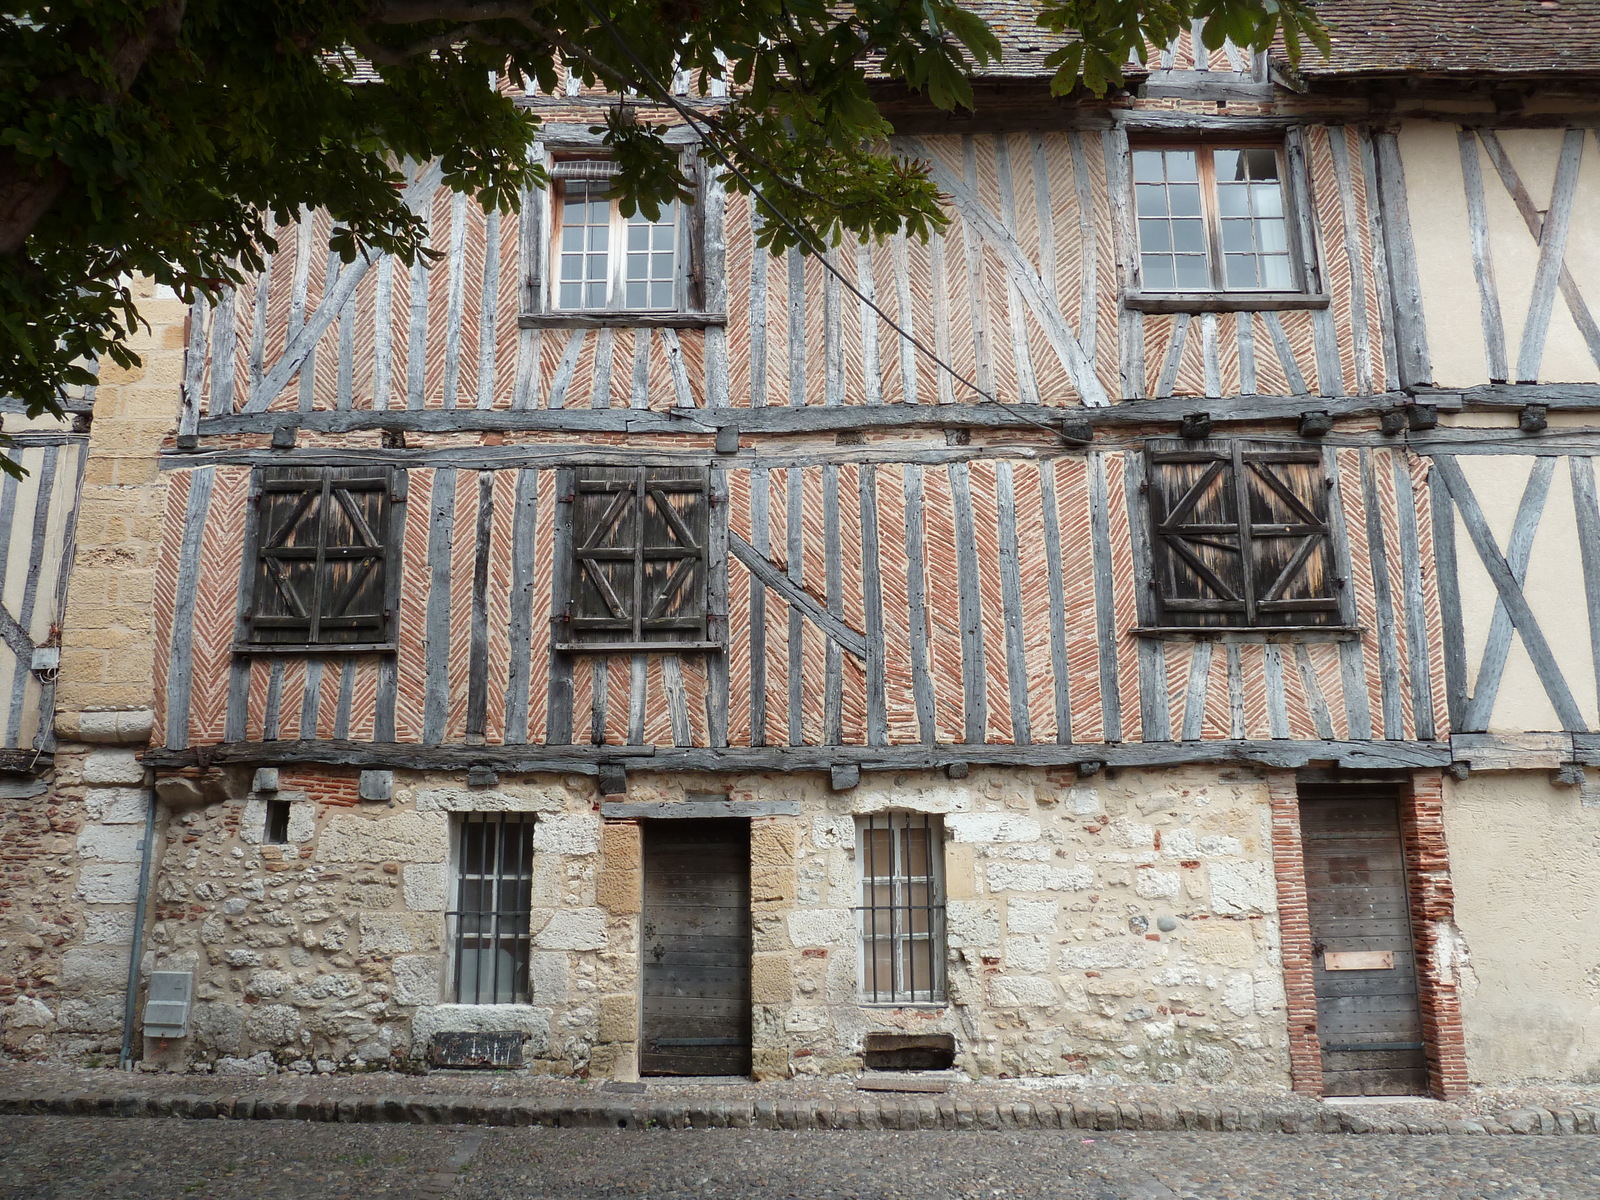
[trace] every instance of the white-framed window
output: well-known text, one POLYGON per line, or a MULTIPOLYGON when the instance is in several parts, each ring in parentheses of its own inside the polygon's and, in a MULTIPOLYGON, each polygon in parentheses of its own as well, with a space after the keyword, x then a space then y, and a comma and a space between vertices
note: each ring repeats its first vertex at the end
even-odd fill
POLYGON ((446 914, 452 955, 451 1000, 463 1004, 509 1004, 528 1002, 534 815, 524 813, 463 813, 456 822, 454 906, 446 914))
POLYGON ((1275 145, 1134 145, 1131 155, 1139 260, 1139 288, 1146 293, 1285 293, 1302 291, 1307 276, 1289 217, 1290 205, 1282 146, 1275 145))
POLYGON ((664 205, 655 221, 638 212, 625 218, 617 201, 606 198, 618 165, 606 159, 562 158, 551 163, 553 234, 551 252, 550 308, 555 311, 581 313, 674 311, 683 307, 684 261, 685 254, 682 205, 675 203, 664 205))
POLYGON ((942 818, 935 814, 890 812, 857 817, 857 860, 860 884, 858 914, 861 998, 864 1002, 897 1004, 940 1003, 945 999, 945 901, 942 818))

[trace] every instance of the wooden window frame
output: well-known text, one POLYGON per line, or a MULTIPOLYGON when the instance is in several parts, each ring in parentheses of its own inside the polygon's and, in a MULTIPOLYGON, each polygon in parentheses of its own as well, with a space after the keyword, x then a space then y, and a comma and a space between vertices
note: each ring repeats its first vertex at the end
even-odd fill
POLYGON ((1151 541, 1148 604, 1140 606, 1145 623, 1134 631, 1138 635, 1231 640, 1338 641, 1357 634, 1348 582, 1350 571, 1337 507, 1336 480, 1322 447, 1232 438, 1200 442, 1160 441, 1146 444, 1146 482, 1143 486, 1151 541), (1175 534, 1180 529, 1238 539, 1240 562, 1240 593, 1235 602, 1171 596, 1167 555, 1177 554, 1192 572, 1212 574, 1211 588, 1223 594, 1229 590, 1175 534), (1160 463, 1210 461, 1229 473, 1235 514, 1225 525, 1195 525, 1173 520, 1188 514, 1212 472, 1207 472, 1181 496, 1164 494, 1150 483, 1160 463), (1284 501, 1314 519, 1293 523, 1251 521, 1248 479, 1253 462, 1271 466, 1273 462, 1313 464, 1324 479, 1335 481, 1312 497, 1309 507, 1286 489, 1278 476, 1257 470, 1253 473, 1284 501), (1261 597, 1257 593, 1255 543, 1260 539, 1297 536, 1307 538, 1261 597), (1272 599, 1319 553, 1326 594, 1292 600, 1272 599), (1327 621, 1271 622, 1262 618, 1299 612, 1330 614, 1327 621), (1238 620, 1208 625, 1197 619, 1210 612, 1236 612, 1235 604, 1244 609, 1238 620))
POLYGON ((1314 228, 1307 205, 1310 181, 1304 177, 1302 157, 1282 138, 1240 136, 1236 137, 1180 138, 1143 137, 1129 141, 1126 152, 1126 182, 1128 282, 1122 305, 1130 310, 1159 313, 1284 310, 1326 308, 1332 301, 1321 287, 1314 228), (1197 171, 1206 244, 1206 257, 1212 285, 1200 291, 1145 290, 1136 184, 1133 173, 1133 153, 1142 150, 1194 150, 1197 154, 1197 171), (1295 286, 1287 289, 1229 289, 1225 282, 1219 206, 1216 190, 1214 155, 1218 150, 1252 150, 1271 149, 1276 155, 1283 201, 1287 255, 1295 286))
MULTIPOLYGON (((675 303, 669 308, 630 308, 620 303, 625 296, 625 237, 628 223, 616 201, 611 201, 612 225, 611 271, 613 304, 603 308, 564 308, 558 304, 563 182, 558 179, 524 197, 522 252, 524 267, 520 327, 527 328, 653 327, 660 328, 695 328, 726 324, 725 289, 714 274, 721 270, 722 213, 721 186, 689 147, 680 154, 681 166, 695 188, 694 199, 678 202, 675 284, 675 303)), ((547 167, 563 161, 605 161, 606 153, 592 145, 539 144, 535 148, 535 161, 547 167)))
POLYGON ((726 647, 711 627, 718 617, 712 611, 712 553, 711 484, 709 470, 672 466, 636 465, 570 469, 570 491, 561 520, 566 528, 558 543, 565 586, 554 620, 552 649, 564 654, 721 653, 726 647), (638 602, 649 563, 672 560, 677 562, 649 608, 638 602), (627 608, 598 564, 628 561, 631 554, 632 579, 627 608), (616 498, 591 529, 580 522, 579 497, 610 494, 616 498), (652 505, 674 537, 671 545, 646 545, 645 515, 652 505), (667 494, 700 493, 702 502, 686 521, 667 500, 667 494), (586 580, 611 612, 608 616, 587 616, 580 613, 586 580), (687 614, 668 617, 655 611, 686 587, 692 589, 687 614), (620 523, 631 519, 632 529, 624 546, 601 544, 620 523), (624 492, 621 480, 607 477, 625 471, 633 474, 630 490, 624 492), (604 635, 624 621, 628 626, 621 637, 604 635), (624 495, 632 495, 631 517, 625 516, 624 495), (690 575, 687 581, 681 579, 685 562, 690 575))
POLYGON ((856 818, 858 983, 861 1004, 894 1007, 944 1007, 947 1002, 947 935, 943 816, 919 812, 890 811, 861 815, 856 818), (921 863, 907 863, 904 830, 923 828, 925 857, 921 863), (890 861, 882 864, 875 859, 870 833, 886 828, 890 831, 890 861), (876 967, 885 942, 891 956, 891 989, 887 992, 877 986, 876 967), (926 931, 907 930, 907 919, 918 907, 925 912, 926 931), (918 882, 927 887, 927 901, 920 906, 905 897, 918 882), (877 905, 871 890, 887 885, 891 891, 889 906, 877 905), (918 987, 918 966, 923 970, 925 986, 918 987))
POLYGON ((361 465, 362 476, 342 481, 365 483, 365 487, 344 490, 383 490, 384 496, 377 529, 369 529, 376 553, 338 556, 376 558, 380 560, 382 609, 378 617, 377 636, 361 642, 322 639, 322 621, 335 619, 322 612, 322 567, 328 560, 324 521, 313 556, 317 566, 309 605, 310 637, 304 640, 262 641, 261 636, 276 619, 259 613, 263 592, 272 578, 269 562, 287 557, 283 547, 264 546, 264 498, 271 493, 315 490, 300 485, 320 478, 321 503, 328 506, 336 501, 335 473, 349 468, 284 462, 256 468, 251 477, 250 511, 242 557, 249 566, 249 597, 240 617, 232 650, 236 654, 340 655, 396 652, 395 628, 399 602, 400 552, 403 536, 407 476, 403 468, 361 465), (319 474, 288 475, 288 470, 319 474))

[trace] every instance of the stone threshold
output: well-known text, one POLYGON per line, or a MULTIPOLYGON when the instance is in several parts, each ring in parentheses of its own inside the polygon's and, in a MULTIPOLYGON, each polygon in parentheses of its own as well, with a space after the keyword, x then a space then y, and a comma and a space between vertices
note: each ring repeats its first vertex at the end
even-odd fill
POLYGON ((728 1086, 713 1097, 667 1097, 596 1091, 592 1100, 571 1097, 529 1098, 469 1095, 387 1093, 338 1096, 337 1089, 234 1088, 227 1094, 203 1094, 124 1086, 77 1090, 0 1089, 0 1115, 255 1120, 620 1129, 963 1130, 1204 1131, 1230 1133, 1478 1135, 1600 1135, 1600 1107, 1524 1108, 1486 1117, 1445 1119, 1421 1113, 1362 1112, 1355 1106, 1309 1100, 1257 1106, 1180 1100, 1139 1102, 1102 1096, 1062 1102, 1010 1094, 926 1096, 841 1092, 839 1096, 764 1098, 760 1084, 749 1084, 741 1096, 728 1086))

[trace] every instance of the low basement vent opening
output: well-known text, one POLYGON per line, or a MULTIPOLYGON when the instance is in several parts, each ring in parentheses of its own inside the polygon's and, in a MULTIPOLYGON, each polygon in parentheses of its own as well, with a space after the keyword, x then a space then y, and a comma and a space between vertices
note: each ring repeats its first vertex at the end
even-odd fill
POLYGON ((944 1071, 952 1068, 955 1055, 955 1040, 953 1034, 910 1034, 868 1033, 865 1040, 862 1065, 866 1071, 944 1071))

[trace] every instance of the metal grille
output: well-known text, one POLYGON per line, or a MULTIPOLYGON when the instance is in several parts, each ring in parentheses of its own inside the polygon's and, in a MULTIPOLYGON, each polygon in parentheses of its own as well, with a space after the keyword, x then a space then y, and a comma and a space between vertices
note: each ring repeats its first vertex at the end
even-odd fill
POLYGON ((857 909, 861 938, 861 983, 863 1000, 879 1003, 937 1003, 945 998, 945 902, 942 854, 942 818, 928 814, 886 813, 857 818, 857 855, 861 877, 861 902, 857 909))
POLYGON ((459 826, 456 909, 447 913, 454 949, 453 999, 456 1003, 502 1004, 527 1002, 534 817, 525 814, 501 813, 465 814, 459 826))

